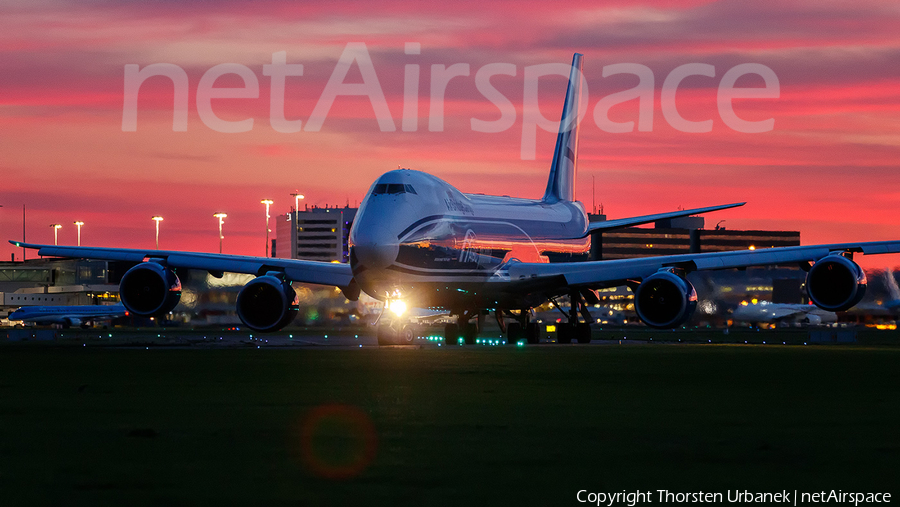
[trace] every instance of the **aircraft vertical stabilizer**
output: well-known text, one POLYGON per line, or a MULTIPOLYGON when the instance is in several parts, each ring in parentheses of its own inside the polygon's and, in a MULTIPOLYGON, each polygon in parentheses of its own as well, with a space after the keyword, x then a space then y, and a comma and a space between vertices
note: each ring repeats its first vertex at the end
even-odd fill
POLYGON ((900 301, 900 288, 895 278, 894 279, 893 269, 889 267, 885 270, 885 274, 886 284, 891 297, 892 301, 900 301))
POLYGON ((567 91, 548 183, 543 200, 547 202, 571 201, 575 199, 574 191, 578 146, 579 123, 578 119, 581 95, 583 55, 575 52, 572 64, 567 91))

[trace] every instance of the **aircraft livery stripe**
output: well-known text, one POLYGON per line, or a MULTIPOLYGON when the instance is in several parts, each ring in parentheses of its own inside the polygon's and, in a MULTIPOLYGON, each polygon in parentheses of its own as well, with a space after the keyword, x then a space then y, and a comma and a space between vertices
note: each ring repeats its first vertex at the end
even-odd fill
POLYGON ((493 276, 497 270, 472 270, 468 269, 464 270, 442 270, 424 269, 407 265, 393 264, 386 269, 412 274, 426 276, 440 276, 463 277, 478 277, 480 278, 493 276))
MULTIPOLYGON (((456 222, 505 223, 522 229, 524 231, 529 230, 531 236, 535 235, 534 227, 539 227, 545 235, 552 235, 558 231, 559 222, 549 221, 538 221, 515 219, 488 217, 483 217, 448 215, 433 215, 418 220, 409 226, 397 235, 397 239, 401 240, 411 232, 417 228, 429 222, 434 222, 444 220, 456 222)), ((580 239, 578 238, 568 238, 571 239, 580 239)))

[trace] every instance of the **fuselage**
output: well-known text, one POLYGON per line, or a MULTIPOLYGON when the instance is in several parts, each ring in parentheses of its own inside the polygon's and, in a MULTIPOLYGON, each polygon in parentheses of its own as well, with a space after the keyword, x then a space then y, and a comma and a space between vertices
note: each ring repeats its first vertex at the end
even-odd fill
POLYGON ((125 315, 127 310, 121 305, 72 305, 70 306, 32 306, 20 308, 9 315, 9 320, 17 321, 19 320, 40 323, 75 323, 86 320, 99 319, 109 319, 125 315))
POLYGON ((360 207, 350 233, 350 261, 354 276, 361 289, 376 299, 408 299, 415 306, 457 309, 471 307, 519 308, 527 303, 515 294, 493 290, 491 282, 510 281, 505 268, 510 262, 548 262, 551 257, 567 258, 584 255, 590 248, 590 240, 587 236, 588 219, 581 203, 569 201, 548 202, 537 200, 463 193, 437 177, 413 170, 401 169, 385 173, 373 184, 360 207))

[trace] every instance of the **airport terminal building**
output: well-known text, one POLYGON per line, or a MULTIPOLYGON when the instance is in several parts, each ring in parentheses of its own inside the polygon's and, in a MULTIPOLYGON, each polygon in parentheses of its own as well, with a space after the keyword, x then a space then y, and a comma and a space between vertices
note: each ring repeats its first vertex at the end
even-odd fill
POLYGON ((276 238, 273 249, 273 257, 345 263, 349 261, 349 232, 358 209, 349 207, 318 207, 314 206, 280 215, 276 219, 276 238))
MULTIPOLYGON (((613 230, 592 236, 590 260, 606 260, 653 256, 780 247, 800 246, 800 231, 727 230, 719 227, 709 230, 704 228, 704 217, 686 217, 685 218, 657 221, 652 228, 631 227, 613 230)), ((600 214, 589 214, 590 222, 603 221, 607 218, 600 214)))

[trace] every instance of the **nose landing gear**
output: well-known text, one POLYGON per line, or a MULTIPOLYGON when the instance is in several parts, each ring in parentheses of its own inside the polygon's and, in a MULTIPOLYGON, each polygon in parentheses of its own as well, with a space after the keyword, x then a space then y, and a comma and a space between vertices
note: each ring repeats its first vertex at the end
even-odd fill
POLYGON ((385 324, 379 324, 376 331, 377 340, 379 345, 409 345, 414 344, 418 335, 417 330, 413 324, 409 323, 392 322, 385 324))

